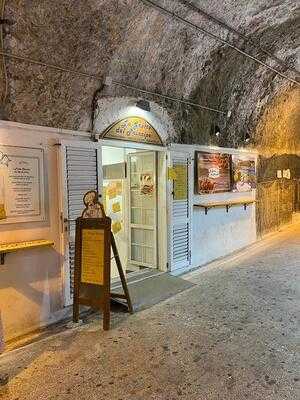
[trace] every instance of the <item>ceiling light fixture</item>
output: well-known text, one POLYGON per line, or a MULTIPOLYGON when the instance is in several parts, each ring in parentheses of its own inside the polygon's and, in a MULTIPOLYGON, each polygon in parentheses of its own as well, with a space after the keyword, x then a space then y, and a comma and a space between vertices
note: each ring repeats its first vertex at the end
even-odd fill
POLYGON ((151 110, 150 104, 149 101, 141 99, 137 101, 136 106, 137 107, 145 111, 150 112, 151 110))
POLYGON ((246 133, 244 140, 245 143, 249 143, 251 139, 251 138, 249 134, 250 133, 246 133))

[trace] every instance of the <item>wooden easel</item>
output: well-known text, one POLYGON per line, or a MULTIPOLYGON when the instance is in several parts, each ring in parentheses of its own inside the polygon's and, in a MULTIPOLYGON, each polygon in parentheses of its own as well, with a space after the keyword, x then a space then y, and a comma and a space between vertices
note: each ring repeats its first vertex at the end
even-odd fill
MULTIPOLYGON (((110 295, 111 299, 121 299, 126 300, 129 313, 133 314, 133 309, 131 300, 127 284, 126 279, 120 258, 115 239, 113 232, 111 232, 111 245, 113 253, 113 255, 112 259, 114 258, 115 259, 121 281, 124 294, 114 293, 111 292, 110 295)), ((100 204, 103 216, 106 217, 106 215, 103 204, 99 203, 100 204)))
POLYGON ((90 218, 86 219, 81 217, 76 219, 75 257, 74 286, 73 313, 73 322, 79 322, 79 309, 80 305, 88 306, 103 312, 103 330, 109 330, 110 326, 110 282, 111 260, 111 222, 110 218, 90 218), (103 259, 103 263, 98 262, 98 257, 103 259), (93 246, 92 250, 89 246, 93 246))
POLYGON ((126 300, 129 313, 133 314, 133 309, 131 300, 126 280, 124 272, 122 266, 118 251, 113 233, 111 231, 111 245, 116 263, 121 281, 124 294, 114 293, 111 292, 110 295, 111 299, 122 299, 126 300))
POLYGON ((79 317, 79 306, 80 304, 92 307, 103 311, 103 326, 104 330, 108 330, 110 326, 110 301, 118 299, 126 300, 127 306, 129 313, 133 313, 133 308, 124 272, 122 266, 114 235, 111 230, 111 220, 106 215, 103 204, 99 202, 98 193, 92 189, 84 195, 83 201, 86 207, 82 213, 82 216, 76 220, 76 234, 75 257, 74 295, 73 316, 73 321, 78 323, 79 317), (82 259, 82 232, 83 228, 92 229, 99 229, 104 231, 104 248, 102 249, 104 256, 103 283, 99 285, 99 282, 87 281, 81 283, 82 259), (124 294, 114 293, 111 292, 111 259, 115 259, 124 294), (113 252, 113 257, 111 257, 111 248, 113 252), (95 290, 99 295, 95 296, 95 290), (86 289, 85 293, 80 293, 86 289))

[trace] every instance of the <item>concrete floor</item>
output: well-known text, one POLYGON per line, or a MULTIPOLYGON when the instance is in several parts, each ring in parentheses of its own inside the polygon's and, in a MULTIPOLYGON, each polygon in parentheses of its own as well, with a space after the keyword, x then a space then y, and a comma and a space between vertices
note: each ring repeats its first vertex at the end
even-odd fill
POLYGON ((9 384, 0 389, 0 398, 4 400, 82 399, 129 400, 211 400, 222 399, 279 400, 300 398, 299 316, 300 282, 300 225, 287 228, 281 233, 255 245, 247 251, 188 274, 184 278, 193 282, 195 286, 151 308, 130 316, 119 314, 113 316, 113 330, 104 333, 100 328, 100 321, 96 320, 13 352, 8 353, 0 358, 0 369, 10 374, 9 384))

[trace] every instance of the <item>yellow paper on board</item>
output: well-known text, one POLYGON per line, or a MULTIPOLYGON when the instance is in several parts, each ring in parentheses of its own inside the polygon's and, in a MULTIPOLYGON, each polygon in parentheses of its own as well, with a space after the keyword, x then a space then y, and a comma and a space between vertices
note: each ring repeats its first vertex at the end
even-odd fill
POLYGON ((116 185, 116 194, 118 195, 122 195, 122 181, 117 181, 115 185, 116 185))
POLYGON ((174 182, 174 200, 186 200, 188 195, 188 183, 187 179, 188 175, 188 171, 187 166, 183 165, 176 165, 172 168, 174 168, 177 178, 174 182))
POLYGON ((122 226, 122 225, 120 221, 117 221, 113 223, 112 226, 112 232, 115 234, 119 232, 120 230, 121 232, 122 226))
POLYGON ((5 219, 6 219, 6 213, 5 209, 4 204, 0 204, 0 220, 5 219))
POLYGON ((114 186, 110 187, 108 187, 107 190, 107 194, 109 199, 112 199, 116 197, 117 193, 116 187, 114 186))
POLYGON ((168 179, 171 180, 175 180, 177 179, 177 175, 175 169, 176 168, 170 167, 168 169, 168 179))
POLYGON ((104 285, 104 231, 99 229, 82 229, 82 243, 81 266, 81 282, 86 283, 100 285, 104 285))
POLYGON ((112 209, 113 213, 117 213, 121 211, 121 207, 120 202, 117 202, 112 204, 112 209))
POLYGON ((106 188, 107 187, 103 186, 102 196, 103 206, 105 212, 105 214, 107 209, 106 200, 106 188))

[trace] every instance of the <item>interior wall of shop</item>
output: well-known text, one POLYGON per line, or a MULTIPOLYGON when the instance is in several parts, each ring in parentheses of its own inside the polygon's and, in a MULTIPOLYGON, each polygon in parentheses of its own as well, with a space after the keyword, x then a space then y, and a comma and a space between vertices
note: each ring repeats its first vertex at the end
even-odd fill
MULTIPOLYGON (((193 207, 192 218, 192 268, 205 265, 210 262, 247 246, 256 241, 256 208, 254 203, 245 210, 243 205, 235 206, 229 209, 228 214, 225 207, 211 208, 205 216, 205 209, 193 207)), ((256 195, 256 191, 241 193, 230 192, 213 194, 202 195, 196 194, 193 190, 192 199, 192 205, 198 204, 201 201, 226 201, 246 198, 250 200, 255 200, 256 195)), ((189 152, 194 165, 195 151, 219 152, 233 154, 249 154, 250 157, 257 156, 255 152, 248 152, 242 149, 238 150, 222 148, 214 148, 203 146, 187 146, 181 145, 181 148, 189 152)), ((194 173, 191 177, 191 186, 194 190, 195 172, 195 168, 193 168, 194 173)), ((176 145, 172 147, 176 150, 176 145)))
POLYGON ((25 126, 25 125, 0 121, 0 144, 30 147, 43 146, 45 150, 45 178, 46 220, 42 222, 35 222, 19 224, 0 224, 0 241, 5 243, 38 239, 48 239, 54 241, 54 247, 19 251, 14 253, 7 254, 4 265, 0 265, 0 309, 5 341, 9 340, 61 319, 66 311, 62 309, 63 305, 63 286, 60 250, 58 175, 58 147, 54 145, 61 137, 72 139, 72 132, 64 132, 49 128, 25 126))

